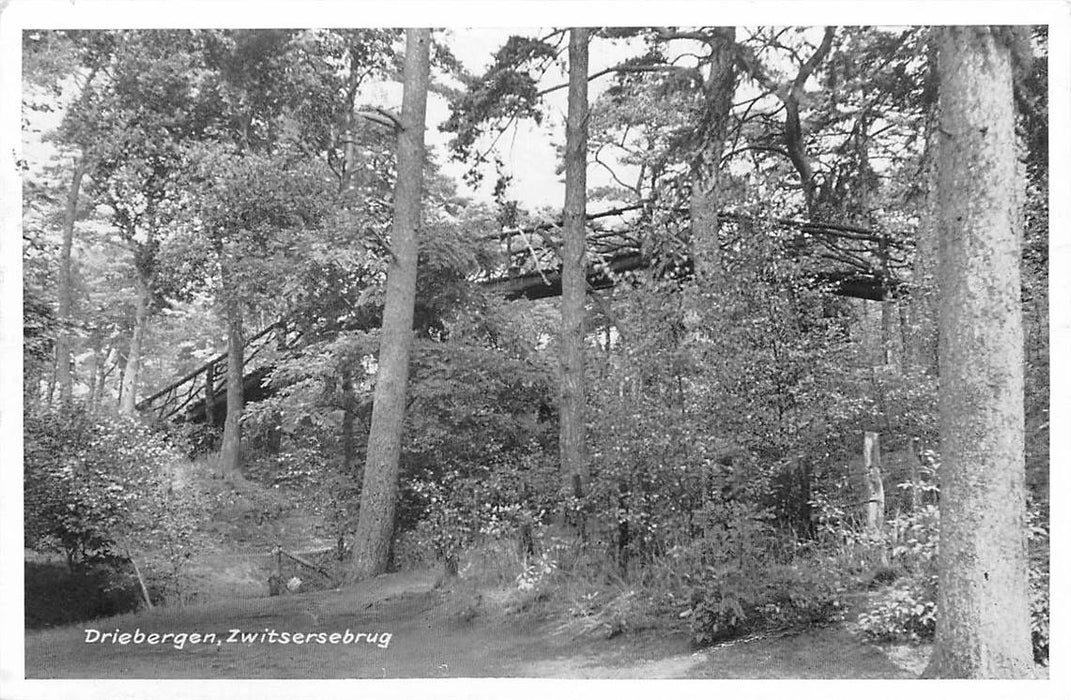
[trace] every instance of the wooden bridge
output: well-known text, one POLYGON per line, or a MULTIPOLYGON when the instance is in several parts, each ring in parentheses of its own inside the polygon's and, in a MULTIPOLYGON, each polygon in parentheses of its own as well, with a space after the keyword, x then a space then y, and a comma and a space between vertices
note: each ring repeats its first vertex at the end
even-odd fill
MULTIPOLYGON (((825 284, 834 294, 876 301, 899 294, 902 285, 893 273, 907 263, 896 255, 903 247, 885 235, 857 227, 814 223, 783 219, 757 221, 743 215, 721 214, 722 222, 739 226, 763 223, 794 230, 809 249, 812 258, 826 263, 809 274, 818 283, 825 284)), ((483 273, 474 281, 490 292, 511 299, 540 299, 561 296, 561 266, 554 234, 558 224, 549 222, 522 228, 508 229, 493 237, 502 247, 508 264, 503 269, 483 273)), ((156 419, 223 425, 226 412, 226 376, 229 353, 225 352, 136 404, 139 411, 156 419)), ((595 222, 639 209, 639 204, 587 215, 592 230, 588 238, 589 259, 595 260, 588 268, 587 279, 590 289, 603 290, 615 286, 623 274, 657 265, 656 256, 644 251, 640 241, 631 234, 632 226, 601 231, 595 222)), ((266 382, 278 356, 299 349, 303 335, 282 320, 265 327, 247 340, 243 350, 244 370, 243 390, 246 401, 256 401, 271 394, 266 382)), ((674 270, 677 275, 691 275, 691 258, 679 254, 674 270)))
MULTIPOLYGON (((226 380, 229 352, 223 352, 206 363, 136 404, 137 410, 157 420, 178 420, 222 425, 226 414, 226 380)), ((265 382, 279 354, 295 349, 300 345, 302 334, 280 321, 266 327, 246 340, 243 350, 243 393, 246 401, 255 401, 265 397, 269 392, 265 382)))
MULTIPOLYGON (((906 266, 902 243, 886 234, 856 226, 807 222, 785 218, 767 219, 732 213, 720 213, 721 226, 742 229, 763 226, 793 231, 798 250, 823 264, 808 273, 816 283, 827 285, 833 294, 876 301, 901 294, 902 285, 895 273, 906 266)), ((561 295, 561 268, 556 237, 557 223, 546 222, 522 228, 507 229, 493 238, 501 244, 508 261, 507 270, 487 275, 480 281, 486 288, 507 298, 541 299, 561 295)), ((609 229, 598 229, 598 220, 617 217, 642 209, 642 203, 587 215, 590 230, 587 240, 588 259, 594 261, 588 268, 588 288, 599 290, 615 287, 623 273, 659 266, 659 254, 645 249, 642 241, 632 233, 636 226, 624 225, 609 229)), ((676 238, 673 266, 675 276, 692 275, 692 264, 686 243, 676 238)), ((675 214, 686 215, 688 210, 680 209, 675 214)))

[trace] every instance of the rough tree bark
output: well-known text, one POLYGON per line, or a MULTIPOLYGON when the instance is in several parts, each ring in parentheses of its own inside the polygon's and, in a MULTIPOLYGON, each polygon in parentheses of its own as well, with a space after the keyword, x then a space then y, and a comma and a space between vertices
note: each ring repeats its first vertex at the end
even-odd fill
POLYGON ((1020 177, 1017 171, 1012 59, 1007 28, 951 27, 943 31, 939 59, 941 144, 938 181, 939 211, 940 352, 941 518, 936 646, 926 676, 962 678, 1022 678, 1033 674, 1028 592, 1025 517, 1023 339, 1020 297, 1020 177))
POLYGON ((585 230, 588 112, 587 76, 588 56, 588 30, 574 27, 570 32, 569 55, 569 84, 565 158, 566 189, 563 215, 562 276, 560 358, 560 454, 562 475, 566 493, 580 498, 588 481, 585 444, 584 337, 584 314, 586 298, 585 259, 585 230))
POLYGON ((720 280, 722 267, 720 246, 718 213, 721 203, 721 161, 727 136, 736 82, 735 59, 735 27, 721 27, 714 30, 710 42, 710 71, 703 87, 703 117, 695 133, 696 144, 691 166, 692 181, 689 206, 692 231, 692 251, 697 276, 701 289, 708 289, 716 286, 720 280))
POLYGON ((402 433, 404 418, 414 311, 423 177, 424 139, 429 73, 430 29, 407 29, 402 111, 397 141, 397 178, 395 186, 391 248, 392 258, 386 281, 386 295, 373 406, 357 529, 354 539, 354 556, 350 578, 359 579, 380 574, 386 570, 394 527, 402 433))

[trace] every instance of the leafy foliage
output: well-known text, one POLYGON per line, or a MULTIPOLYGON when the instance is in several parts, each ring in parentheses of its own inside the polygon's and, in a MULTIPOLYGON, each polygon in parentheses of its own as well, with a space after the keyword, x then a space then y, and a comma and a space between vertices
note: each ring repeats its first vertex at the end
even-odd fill
MULTIPOLYGON (((869 610, 859 615, 857 622, 864 634, 873 639, 883 641, 906 641, 914 643, 931 640, 936 632, 937 601, 937 552, 939 545, 939 511, 937 505, 924 505, 917 511, 899 516, 890 524, 893 534, 890 551, 892 563, 909 574, 882 591, 869 610)), ((1031 630, 1034 658, 1039 663, 1047 663, 1049 644, 1049 613, 1048 534, 1047 519, 1034 507, 1030 512, 1027 534, 1032 550, 1029 571, 1031 630)), ((937 495, 938 487, 929 483, 923 493, 937 495)))
MULTIPOLYGON (((498 164, 497 212, 465 200, 429 158, 395 560, 448 563, 493 553, 516 610, 559 604, 574 627, 613 634, 657 619, 686 626, 701 644, 740 634, 834 619, 845 591, 894 581, 859 623, 874 638, 926 639, 932 632, 938 509, 933 477, 887 489, 888 523, 883 534, 862 531, 857 453, 860 433, 878 429, 886 455, 936 443, 936 378, 909 362, 906 335, 887 359, 878 347, 898 324, 878 329, 876 306, 834 296, 843 269, 876 279, 891 271, 906 280, 923 253, 915 213, 926 194, 927 131, 935 93, 928 30, 842 27, 805 85, 792 86, 822 31, 804 28, 741 28, 731 47, 740 84, 719 169, 718 283, 696 280, 689 208, 694 160, 712 104, 702 76, 715 55, 715 29, 599 29, 594 41, 630 41, 589 118, 593 158, 615 182, 590 194, 639 206, 620 231, 591 230, 592 241, 618 236, 650 261, 649 269, 614 275, 614 291, 589 293, 586 376, 591 483, 583 499, 562 501, 555 384, 558 318, 553 303, 491 300, 472 281, 507 269, 495 235, 524 224, 527 215, 505 197, 509 176, 492 143, 516 120, 542 121, 564 33, 508 39, 484 74, 438 88, 451 99, 452 154, 474 169, 489 158, 498 164), (803 212, 829 223, 881 228, 881 239, 849 231, 843 239, 776 222, 803 212), (564 504, 574 520, 564 525, 545 522, 564 504), (797 124, 783 119, 792 93, 797 124), (785 150, 792 130, 801 152, 785 150)), ((29 32, 24 43, 28 111, 64 110, 61 165, 26 177, 27 545, 64 552, 76 568, 96 558, 131 556, 172 596, 180 595, 183 562, 198 542, 205 497, 173 486, 166 473, 189 440, 168 441, 134 421, 38 410, 58 326, 54 311, 59 228, 72 151, 91 164, 75 241, 75 359, 88 411, 128 352, 137 277, 151 278, 155 324, 145 340, 149 384, 188 372, 223 349, 222 301, 239 301, 248 326, 289 317, 302 347, 272 360, 266 400, 249 404, 245 420, 250 477, 279 489, 322 518, 341 555, 355 522, 389 252, 390 194, 395 176, 393 133, 355 118, 367 82, 397 75, 397 30, 272 30, 29 32), (82 90, 71 105, 61 104, 72 77, 82 90)), ((1023 293, 1027 324, 1028 461, 1034 493, 1047 499, 1048 341, 1047 64, 1039 59, 1018 85, 1027 179, 1023 293)), ((1035 650, 1044 659, 1048 643, 1048 571, 1039 535, 1031 575, 1035 650)), ((462 68, 445 45, 436 44, 436 65, 454 73, 462 68)), ((551 252, 558 243, 553 225, 538 229, 551 252)), ((897 298, 885 311, 911 310, 910 300, 897 298)), ((1048 35, 1039 28, 1034 39, 1044 55, 1048 35)), ((889 480, 903 481, 903 465, 894 463, 889 480)))
POLYGON ((884 594, 876 606, 859 616, 858 623, 866 635, 872 639, 890 641, 904 640, 914 642, 932 639, 936 629, 936 575, 915 576, 902 580, 884 594))
POLYGON ((26 421, 25 456, 26 545, 34 549, 60 551, 66 555, 70 565, 97 560, 134 558, 150 565, 150 574, 158 578, 167 593, 181 597, 183 569, 195 549, 207 509, 204 496, 190 489, 175 488, 171 471, 182 458, 175 446, 143 424, 126 417, 93 417, 77 411, 68 413, 52 412, 30 417, 26 421))
POLYGON ((690 591, 694 605, 686 611, 695 642, 704 645, 765 629, 816 625, 836 619, 841 605, 833 593, 831 584, 813 572, 789 566, 770 566, 757 568, 721 570, 714 568, 690 591))
POLYGON ((538 79, 532 72, 544 73, 550 62, 557 57, 559 49, 546 40, 512 35, 495 56, 495 60, 483 76, 468 78, 468 90, 456 97, 451 104, 451 115, 442 127, 457 134, 449 145, 457 157, 478 164, 486 158, 474 149, 476 143, 485 132, 485 124, 489 121, 503 122, 531 118, 538 124, 542 117, 538 79))

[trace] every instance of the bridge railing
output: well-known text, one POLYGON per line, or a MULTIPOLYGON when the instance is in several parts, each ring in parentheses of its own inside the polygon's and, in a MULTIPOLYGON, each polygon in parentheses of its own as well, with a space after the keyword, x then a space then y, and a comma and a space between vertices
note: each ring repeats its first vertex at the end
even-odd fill
MULTIPOLYGON (((151 415, 154 420, 169 420, 184 412, 188 412, 203 401, 207 417, 211 419, 211 411, 217 397, 225 394, 229 352, 223 352, 189 373, 136 404, 136 408, 144 414, 151 415)), ((300 333, 289 329, 283 322, 276 322, 264 328, 248 339, 243 347, 243 375, 247 376, 271 361, 267 358, 273 353, 265 351, 270 348, 285 350, 293 347, 300 337, 300 333)))

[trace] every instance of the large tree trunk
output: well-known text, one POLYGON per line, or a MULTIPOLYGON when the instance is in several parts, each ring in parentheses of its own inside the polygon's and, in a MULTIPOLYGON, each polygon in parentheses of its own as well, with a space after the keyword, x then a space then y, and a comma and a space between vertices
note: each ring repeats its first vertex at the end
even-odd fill
POLYGON ((588 30, 573 28, 570 32, 569 55, 569 84, 565 158, 566 190, 563 217, 562 274, 560 360, 560 431, 559 442, 562 478, 566 493, 578 498, 583 495, 587 480, 585 441, 584 342, 584 317, 586 296, 585 235, 588 97, 587 92, 588 30))
POLYGON ((55 344, 55 360, 56 383, 59 390, 61 404, 68 406, 72 399, 71 342, 72 311, 73 305, 71 259, 74 230, 78 212, 78 203, 82 181, 87 168, 84 157, 76 160, 70 187, 65 206, 57 290, 59 330, 55 344))
POLYGON ((407 29, 402 112, 397 142, 397 165, 391 247, 392 258, 386 281, 386 295, 373 406, 357 529, 354 542, 353 578, 359 579, 380 574, 387 568, 393 531, 411 344, 417 274, 418 240, 421 217, 421 193, 423 180, 424 138, 429 72, 430 29, 407 29))
POLYGON ((940 131, 943 136, 938 181, 940 224, 940 345, 941 519, 936 647, 927 675, 960 678, 1017 678, 1030 676, 1033 670, 1028 593, 1025 519, 1023 337, 1020 298, 1020 179, 1017 169, 1011 55, 1003 28, 953 27, 943 30, 940 60, 940 131))
POLYGON ((235 477, 241 475, 241 418, 244 407, 244 353, 243 322, 238 299, 230 298, 227 303, 228 350, 226 386, 226 414, 223 433, 219 467, 222 474, 227 477, 235 477))
POLYGON ((119 409, 122 414, 133 415, 135 411, 138 382, 140 373, 142 345, 148 321, 148 312, 150 300, 150 284, 139 274, 137 278, 136 294, 135 321, 126 361, 122 377, 121 397, 119 409))
POLYGON ((691 189, 689 206, 692 231, 692 252, 697 278, 703 291, 717 286, 721 276, 721 258, 718 213, 721 203, 721 163, 735 91, 736 77, 734 66, 735 27, 714 28, 711 46, 710 72, 704 86, 702 116, 695 135, 695 156, 691 164, 691 189))

